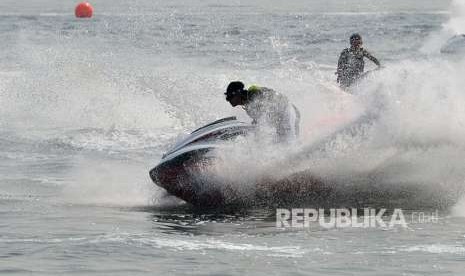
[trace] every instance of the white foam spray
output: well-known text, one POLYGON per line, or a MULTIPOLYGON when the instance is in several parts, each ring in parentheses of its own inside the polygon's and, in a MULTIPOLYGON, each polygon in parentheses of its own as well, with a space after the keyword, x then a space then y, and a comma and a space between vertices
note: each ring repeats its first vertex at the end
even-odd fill
POLYGON ((422 52, 428 54, 437 54, 446 41, 455 35, 465 34, 465 2, 461 0, 452 0, 450 8, 449 7, 450 16, 449 20, 443 24, 442 28, 437 32, 432 33, 425 43, 421 49, 422 52))
POLYGON ((258 83, 266 83, 280 91, 286 91, 291 99, 295 99, 303 115, 302 125, 305 130, 303 134, 301 147, 305 148, 332 131, 351 121, 364 112, 374 112, 381 115, 367 129, 357 129, 355 133, 338 136, 326 145, 323 152, 311 154, 297 166, 292 162, 287 162, 286 158, 296 153, 275 146, 268 148, 258 141, 254 144, 241 144, 243 148, 219 154, 222 161, 215 170, 228 183, 237 182, 237 189, 248 192, 251 188, 247 184, 264 177, 268 179, 278 179, 297 172, 308 170, 314 175, 343 184, 369 183, 379 185, 387 192, 402 189, 420 191, 412 197, 424 201, 408 206, 414 208, 426 202, 434 202, 440 207, 449 206, 455 202, 457 195, 463 192, 465 180, 465 167, 461 161, 465 156, 465 108, 463 104, 465 97, 462 92, 465 82, 462 76, 465 71, 465 61, 438 59, 410 60, 398 62, 364 80, 358 88, 356 97, 349 97, 342 92, 329 92, 317 75, 291 66, 261 75, 274 76, 258 83), (302 76, 302 81, 290 81, 285 77, 288 70, 293 70, 293 75, 302 76), (342 117, 339 123, 331 125, 332 118, 342 117), (331 124, 328 128, 318 126, 317 122, 331 124), (277 168, 268 165, 271 163, 277 164, 277 168), (359 100, 364 108, 360 107, 359 100))
POLYGON ((444 30, 447 32, 457 34, 465 34, 465 2, 462 0, 453 0, 451 4, 451 17, 449 21, 444 25, 444 30))

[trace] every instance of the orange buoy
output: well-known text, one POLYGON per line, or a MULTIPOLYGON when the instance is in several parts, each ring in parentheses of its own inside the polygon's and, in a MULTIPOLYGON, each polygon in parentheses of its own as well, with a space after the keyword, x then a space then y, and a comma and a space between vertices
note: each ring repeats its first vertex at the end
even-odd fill
POLYGON ((86 2, 82 2, 78 4, 75 9, 75 16, 78 18, 91 18, 93 14, 93 8, 90 3, 86 2))

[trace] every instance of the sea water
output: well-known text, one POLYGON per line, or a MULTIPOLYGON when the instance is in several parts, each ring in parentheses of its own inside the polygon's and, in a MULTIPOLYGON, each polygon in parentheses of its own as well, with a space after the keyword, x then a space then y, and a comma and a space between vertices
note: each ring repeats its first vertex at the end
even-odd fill
MULTIPOLYGON (((464 32, 464 1, 311 0, 153 1, 146 0, 118 1, 93 0, 94 18, 84 20, 74 19, 74 1, 42 0, 3 0, 0 4, 0 242, 0 274, 9 275, 393 275, 462 275, 465 270, 465 208, 460 200, 446 207, 423 209, 414 204, 393 206, 402 211, 407 225, 355 227, 329 227, 313 221, 304 227, 278 227, 273 207, 224 213, 199 212, 168 196, 149 179, 148 172, 175 141, 197 127, 219 118, 234 115, 243 120, 248 118, 241 109, 233 109, 224 99, 223 91, 231 80, 270 87, 287 95, 302 112, 302 145, 308 145, 367 111, 377 107, 382 98, 383 115, 370 132, 335 140, 327 146, 325 159, 311 158, 302 164, 320 176, 340 180, 341 184, 367 181, 382 184, 384 190, 397 190, 399 184, 425 184, 427 189, 441 186, 439 198, 448 201, 465 182, 464 148, 465 128, 465 64, 460 57, 440 56, 440 47, 452 35, 464 32), (363 36, 365 46, 385 67, 366 78, 351 95, 337 88, 334 74, 339 53, 348 46, 348 37, 356 31, 363 36)), ((389 222, 392 208, 380 219, 389 222)), ((368 71, 376 67, 367 61, 368 71)), ((333 208, 345 208, 333 202, 333 208)))

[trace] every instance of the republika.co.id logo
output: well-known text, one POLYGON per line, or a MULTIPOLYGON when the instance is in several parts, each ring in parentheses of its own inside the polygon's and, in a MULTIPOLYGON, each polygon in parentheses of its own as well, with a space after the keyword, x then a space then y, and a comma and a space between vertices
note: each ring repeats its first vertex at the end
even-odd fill
MULTIPOLYGON (((359 228, 392 228, 397 226, 407 228, 408 224, 406 218, 402 209, 393 209, 392 212, 387 212, 387 209, 382 209, 364 208, 362 212, 357 209, 349 209, 345 208, 335 209, 329 209, 329 213, 326 209, 296 208, 292 209, 276 209, 276 227, 281 228, 308 228, 315 223, 324 228, 344 228, 348 227, 359 228)), ((410 223, 438 223, 438 210, 428 215, 423 212, 414 212, 410 214, 411 218, 410 223)))

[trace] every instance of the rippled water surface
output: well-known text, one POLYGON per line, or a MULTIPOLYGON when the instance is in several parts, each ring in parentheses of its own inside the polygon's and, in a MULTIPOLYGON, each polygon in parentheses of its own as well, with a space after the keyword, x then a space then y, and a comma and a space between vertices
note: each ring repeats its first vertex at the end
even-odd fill
MULTIPOLYGON (((95 11, 92 20, 76 20, 73 14, 74 2, 52 0, 27 1, 3 0, 0 4, 0 230, 0 274, 13 275, 404 275, 462 275, 465 270, 465 210, 461 201, 450 203, 465 182, 464 164, 465 112, 463 95, 465 64, 460 57, 441 57, 439 50, 444 41, 455 33, 464 33, 465 8, 460 1, 375 1, 361 0, 339 1, 260 1, 147 1, 92 1, 95 11), (336 139, 328 149, 329 155, 322 159, 314 158, 304 164, 320 176, 341 180, 337 183, 376 183, 389 193, 407 185, 417 185, 434 196, 394 207, 403 209, 408 227, 326 228, 313 221, 306 229, 281 229, 276 227, 275 207, 219 212, 196 210, 168 196, 149 179, 148 172, 179 136, 215 119, 232 115, 248 119, 240 109, 233 109, 225 102, 222 94, 228 82, 237 79, 272 87, 286 94, 301 109, 303 143, 310 143, 371 106, 374 95, 381 95, 386 107, 384 117, 367 133, 359 133, 350 139, 336 139), (367 47, 386 67, 366 80, 355 95, 345 94, 336 87, 334 72, 338 56, 353 32, 362 33, 367 47), (418 212, 438 215, 432 222, 418 219, 418 212)), ((346 207, 332 201, 333 208, 346 207)), ((269 157, 266 151, 255 155, 269 157)))

